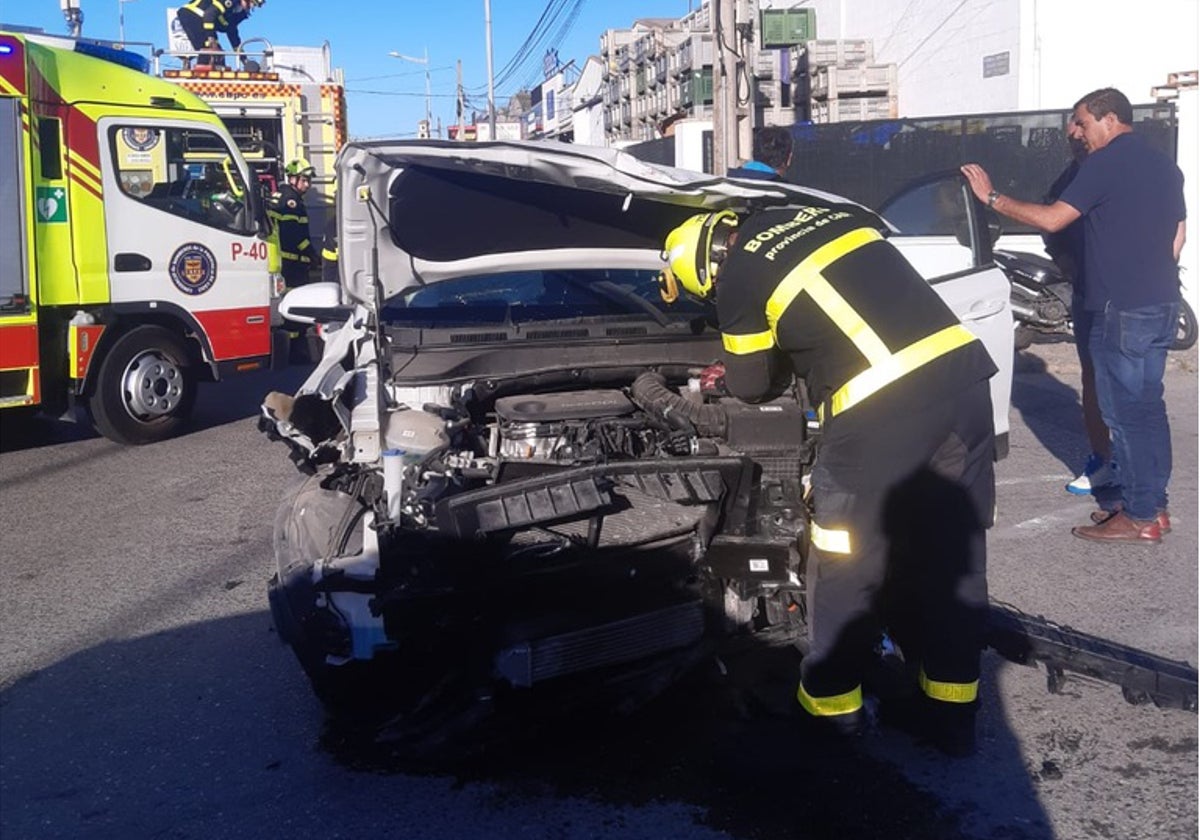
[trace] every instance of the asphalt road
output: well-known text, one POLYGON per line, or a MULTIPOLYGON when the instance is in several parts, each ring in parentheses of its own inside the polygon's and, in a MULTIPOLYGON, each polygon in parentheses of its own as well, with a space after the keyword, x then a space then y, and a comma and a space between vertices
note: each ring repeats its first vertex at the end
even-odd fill
MULTIPOLYGON (((746 709, 728 684, 740 680, 791 680, 791 672, 708 669, 630 720, 586 720, 464 767, 412 768, 387 755, 347 750, 324 730, 321 712, 290 652, 277 641, 266 606, 265 582, 272 570, 270 531, 276 500, 295 473, 283 449, 255 431, 254 411, 265 390, 293 390, 300 370, 204 388, 195 430, 179 439, 144 448, 122 448, 76 427, 0 419, 0 568, 5 583, 0 619, 0 835, 7 840, 54 838, 395 837, 416 838, 1007 838, 1180 838, 1197 836, 1197 715, 1126 704, 1115 687, 1072 681, 1062 695, 1047 694, 1044 672, 986 656, 980 756, 953 763, 889 729, 832 752, 806 740, 790 720, 746 709)), ((1197 663, 1197 367, 1195 350, 1173 356, 1166 381, 1177 467, 1171 490, 1174 531, 1159 548, 1094 546, 1070 537, 1069 526, 1083 522, 1091 506, 1061 489, 1085 455, 1077 398, 1078 370, 1070 344, 1048 344, 1021 354, 1013 393, 1011 452, 998 468, 998 523, 989 536, 991 592, 1031 613, 1171 657, 1197 663)))

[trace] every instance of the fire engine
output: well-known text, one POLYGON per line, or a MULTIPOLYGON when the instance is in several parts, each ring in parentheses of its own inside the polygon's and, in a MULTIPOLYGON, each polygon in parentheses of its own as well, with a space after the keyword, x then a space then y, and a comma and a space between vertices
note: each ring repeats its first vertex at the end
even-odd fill
POLYGON ((222 119, 259 181, 276 183, 289 159, 306 158, 317 169, 316 184, 331 184, 333 177, 333 162, 346 137, 344 89, 339 78, 334 79, 326 48, 280 47, 263 51, 264 70, 215 69, 205 72, 198 69, 163 69, 160 75, 193 93, 211 107, 222 119), (286 63, 287 57, 293 57, 324 69, 328 83, 305 83, 296 78, 301 65, 286 63))
POLYGON ((343 71, 333 66, 329 42, 316 46, 273 45, 267 38, 253 37, 244 41, 236 52, 210 53, 216 64, 199 64, 175 16, 176 8, 167 8, 168 50, 154 51, 154 73, 194 93, 220 116, 259 182, 272 190, 281 179, 286 162, 300 157, 310 162, 316 171, 312 189, 306 196, 312 231, 321 232, 323 217, 330 207, 335 157, 348 138, 343 71))
POLYGON ((253 173, 226 126, 208 105, 180 86, 153 75, 145 58, 104 44, 31 33, 0 31, 0 408, 31 407, 70 417, 81 408, 105 437, 127 444, 149 443, 175 434, 187 420, 201 381, 268 367, 273 358, 285 358, 286 334, 272 330, 273 302, 282 287, 268 272, 267 224, 253 173))

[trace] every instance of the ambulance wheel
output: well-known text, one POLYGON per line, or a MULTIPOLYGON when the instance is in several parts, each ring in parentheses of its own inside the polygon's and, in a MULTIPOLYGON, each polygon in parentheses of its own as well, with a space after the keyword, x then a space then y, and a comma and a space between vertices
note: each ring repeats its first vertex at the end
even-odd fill
POLYGON ((97 383, 88 403, 95 427, 104 436, 119 443, 137 445, 160 441, 177 434, 188 420, 195 402, 197 388, 196 373, 182 340, 167 329, 156 326, 141 326, 121 336, 104 358, 99 370, 97 383))

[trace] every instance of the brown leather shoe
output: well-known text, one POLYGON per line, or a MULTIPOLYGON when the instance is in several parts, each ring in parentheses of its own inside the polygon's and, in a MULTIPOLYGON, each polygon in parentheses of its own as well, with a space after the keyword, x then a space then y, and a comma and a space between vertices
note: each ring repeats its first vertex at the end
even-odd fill
POLYGON ((1157 520, 1141 521, 1130 518, 1123 511, 1119 511, 1099 524, 1088 526, 1080 526, 1072 529, 1073 535, 1081 538, 1100 542, 1146 544, 1157 544, 1161 542, 1161 530, 1157 520))
POLYGON ((1159 527, 1160 534, 1165 535, 1171 532, 1171 523, 1168 511, 1164 509, 1157 512, 1155 521, 1159 527))
MULTIPOLYGON (((1157 512, 1155 520, 1159 527, 1161 535, 1165 535, 1171 532, 1171 523, 1168 511, 1164 509, 1157 512)), ((1106 521, 1118 512, 1120 508, 1116 510, 1097 510, 1092 512, 1090 516, 1092 522, 1096 524, 1100 524, 1106 521)))

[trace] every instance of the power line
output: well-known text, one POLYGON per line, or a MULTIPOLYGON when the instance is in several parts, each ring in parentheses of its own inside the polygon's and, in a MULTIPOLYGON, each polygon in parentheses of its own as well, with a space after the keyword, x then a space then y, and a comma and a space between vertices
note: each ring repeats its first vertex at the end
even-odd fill
MULTIPOLYGON (((415 70, 403 72, 363 77, 345 80, 348 84, 385 79, 398 78, 425 74, 426 70, 415 70)), ((451 66, 440 66, 442 67, 431 68, 428 72, 433 73, 456 69, 451 66)))
POLYGON ((519 48, 514 56, 496 75, 496 85, 505 83, 528 58, 532 53, 538 40, 543 37, 543 29, 548 28, 562 11, 569 0, 549 0, 533 29, 519 48))
MULTIPOLYGON (((559 45, 563 43, 577 21, 583 5, 583 0, 575 0, 574 4, 570 10, 567 17, 559 28, 550 42, 548 49, 557 49, 559 45)), ((531 88, 537 81, 542 68, 536 66, 527 77, 523 88, 531 88)))
MULTIPOLYGON (((539 51, 549 43, 552 47, 557 46, 574 25, 582 8, 584 0, 549 0, 533 29, 522 44, 515 55, 510 59, 496 76, 494 83, 497 87, 509 84, 527 65, 531 59, 537 60, 539 51), (556 25, 558 28, 554 35, 550 35, 556 25)), ((483 86, 475 86, 472 90, 481 91, 483 86)))
MULTIPOLYGON (((396 91, 373 90, 345 88, 345 92, 366 95, 393 96, 408 96, 425 98, 427 95, 424 91, 418 92, 396 91)), ((431 92, 428 96, 432 98, 457 98, 457 94, 453 93, 441 94, 431 92)))

